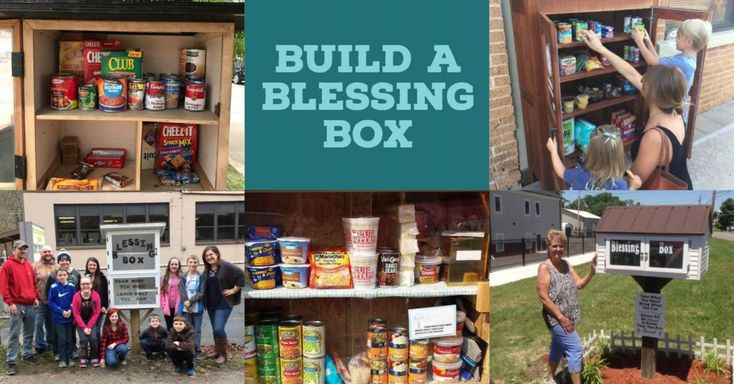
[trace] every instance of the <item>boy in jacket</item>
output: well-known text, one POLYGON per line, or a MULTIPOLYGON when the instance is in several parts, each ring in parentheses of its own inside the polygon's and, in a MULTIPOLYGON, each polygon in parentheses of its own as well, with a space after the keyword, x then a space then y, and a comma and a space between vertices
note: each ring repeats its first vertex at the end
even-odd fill
POLYGON ((183 364, 186 364, 186 372, 187 376, 195 376, 194 362, 195 332, 191 325, 187 323, 183 316, 176 316, 173 320, 173 326, 170 330, 166 344, 166 350, 171 358, 174 365, 174 372, 179 373, 183 372, 183 364))
POLYGON ((51 285, 48 298, 49 306, 52 313, 52 319, 56 332, 60 359, 58 365, 60 368, 73 367, 74 363, 72 359, 74 327, 72 313, 72 301, 76 290, 75 286, 68 282, 69 272, 61 269, 57 271, 56 277, 57 281, 51 285))
POLYGON ((144 330, 139 339, 141 347, 142 347, 146 354, 146 359, 150 360, 153 356, 154 351, 160 353, 160 358, 165 358, 165 344, 168 336, 168 332, 165 328, 160 326, 160 317, 156 314, 150 314, 149 321, 150 326, 144 330))

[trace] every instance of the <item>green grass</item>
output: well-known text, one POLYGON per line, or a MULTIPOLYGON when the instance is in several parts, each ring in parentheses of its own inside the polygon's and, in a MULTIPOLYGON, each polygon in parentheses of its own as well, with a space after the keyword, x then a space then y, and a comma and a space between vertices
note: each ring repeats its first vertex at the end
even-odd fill
POLYGON ((227 169, 227 174, 226 191, 243 191, 244 187, 244 178, 243 174, 239 173, 235 168, 228 164, 227 169))
MULTIPOLYGON (((531 278, 491 289, 492 303, 490 370, 495 383, 529 383, 541 378, 544 367, 543 358, 547 354, 550 338, 541 316, 541 306, 535 290, 535 279, 531 278)), ((734 271, 734 242, 711 238, 709 270, 700 281, 673 280, 663 290, 666 300, 666 331, 673 337, 679 335, 683 338, 705 336, 708 341, 715 337, 723 344, 727 338, 734 339, 734 322, 729 321, 734 315, 734 297, 731 293, 731 276, 734 271)), ((582 338, 596 329, 633 331, 634 327, 634 301, 636 293, 642 291, 630 276, 599 274, 592 281, 579 295, 582 317, 577 329, 582 338)), ((589 271, 589 264, 575 268, 583 276, 589 271)))

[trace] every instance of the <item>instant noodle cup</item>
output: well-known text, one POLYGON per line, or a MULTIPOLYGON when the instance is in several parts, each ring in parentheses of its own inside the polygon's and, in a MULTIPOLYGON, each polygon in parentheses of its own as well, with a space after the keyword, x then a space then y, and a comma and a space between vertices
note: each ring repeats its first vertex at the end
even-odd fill
POLYGON ((342 218, 345 238, 345 244, 348 252, 353 256, 365 255, 370 256, 376 254, 379 221, 379 217, 361 217, 357 218, 342 218))
POLYGON ((377 270, 377 255, 373 255, 371 256, 352 256, 351 261, 351 269, 354 288, 374 288, 376 284, 377 270))
POLYGON ((274 240, 261 240, 259 241, 251 241, 245 243, 245 254, 249 265, 254 266, 270 266, 275 264, 276 260, 278 242, 274 240))
POLYGON ((440 270, 442 259, 440 256, 416 256, 415 267, 415 282, 418 284, 430 284, 439 282, 440 270))
POLYGON ((248 274, 251 281, 253 289, 261 290, 268 289, 272 289, 276 287, 277 283, 277 278, 278 266, 247 266, 248 274))
POLYGON ((282 279, 282 283, 285 288, 295 289, 308 288, 308 283, 309 272, 310 264, 279 264, 282 279))
POLYGON ((432 362, 433 382, 459 382, 462 365, 462 361, 460 360, 456 362, 446 363, 434 359, 432 362))
POLYGON ((460 362, 461 358, 461 351, 463 343, 463 337, 447 337, 434 340, 433 353, 433 362, 437 361, 443 363, 451 363, 460 362))
POLYGON ((302 264, 307 263, 308 252, 309 248, 310 238, 290 237, 283 237, 278 239, 280 250, 281 259, 284 264, 302 264))

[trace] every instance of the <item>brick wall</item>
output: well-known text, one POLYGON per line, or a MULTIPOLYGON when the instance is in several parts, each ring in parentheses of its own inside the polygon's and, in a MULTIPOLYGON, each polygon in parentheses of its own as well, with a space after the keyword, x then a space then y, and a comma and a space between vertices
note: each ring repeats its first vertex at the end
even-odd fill
POLYGON ((708 48, 705 60, 698 106, 698 113, 705 112, 728 102, 734 101, 734 63, 731 59, 734 55, 734 44, 712 48, 708 48))
POLYGON ((507 52, 500 0, 490 0, 490 144, 490 161, 491 189, 507 189, 520 183, 520 178, 518 147, 515 132, 515 113, 512 101, 507 52))

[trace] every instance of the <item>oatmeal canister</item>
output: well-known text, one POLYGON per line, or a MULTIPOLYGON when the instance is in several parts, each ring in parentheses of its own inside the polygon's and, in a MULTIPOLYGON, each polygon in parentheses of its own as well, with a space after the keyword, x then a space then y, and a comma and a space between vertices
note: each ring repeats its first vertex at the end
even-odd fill
POLYGON ((303 356, 303 384, 324 384, 325 380, 325 372, 324 365, 325 357, 313 358, 303 356))
POLYGON ((140 110, 144 109, 144 101, 145 95, 146 81, 142 79, 137 78, 133 78, 129 80, 128 95, 128 108, 131 110, 140 110))
POLYGON ((303 348, 303 356, 310 358, 321 358, 325 356, 325 324, 321 321, 306 321, 303 326, 303 340, 302 344, 303 348))
POLYGON ((98 82, 99 100, 99 110, 105 112, 124 112, 127 108, 127 79, 110 76, 105 76, 98 82))
POLYGON ((59 110, 68 110, 77 108, 77 78, 71 74, 62 73, 54 76, 51 79, 50 92, 50 104, 52 109, 59 110))
POLYGON ((150 110, 157 111, 164 110, 166 106, 165 89, 165 83, 162 81, 149 81, 146 83, 145 102, 145 109, 150 110))
POLYGON ((78 106, 80 110, 84 110, 88 111, 91 110, 95 110, 97 106, 97 94, 95 86, 91 85, 83 85, 78 88, 78 106))
POLYGON ((184 109, 191 111, 203 111, 205 108, 206 95, 207 87, 205 83, 198 81, 193 81, 188 83, 187 84, 185 90, 184 109))
POLYGON ((283 359, 291 359, 300 358, 302 353, 301 350, 301 346, 302 336, 301 325, 298 321, 289 320, 280 322, 278 328, 278 334, 280 353, 280 357, 283 359))
POLYGON ((303 384, 302 360, 300 357, 292 359, 281 359, 280 366, 280 370, 281 382, 284 384, 303 384))

